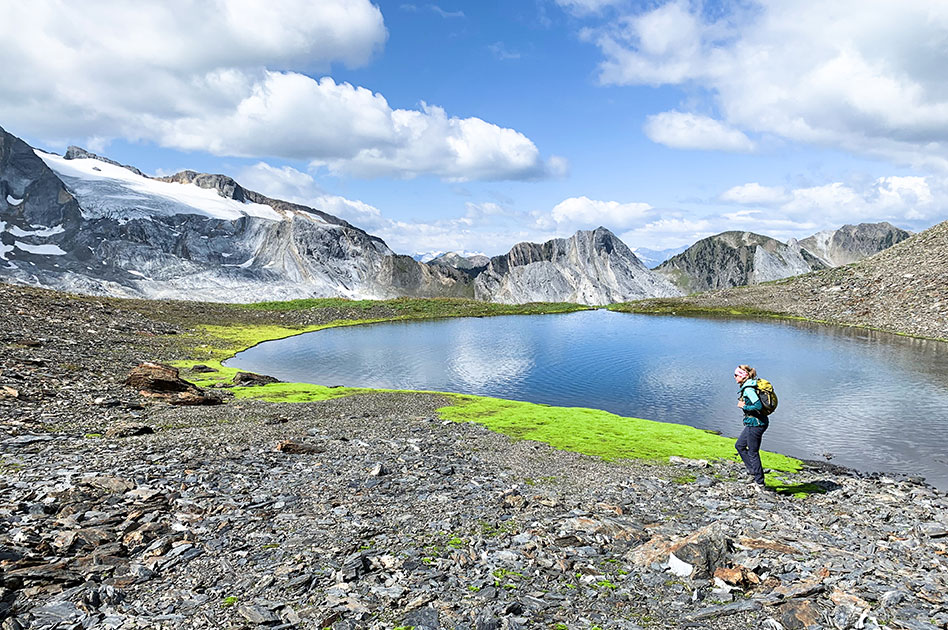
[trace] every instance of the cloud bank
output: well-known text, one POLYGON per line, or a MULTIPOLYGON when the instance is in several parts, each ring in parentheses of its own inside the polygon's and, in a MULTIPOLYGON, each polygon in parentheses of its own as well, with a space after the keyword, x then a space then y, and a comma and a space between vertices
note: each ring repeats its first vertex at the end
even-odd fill
POLYGON ((110 0, 66 4, 40 0, 33 3, 0 3, 0 23, 13 24, 0 51, 0 67, 4 68, 4 97, 0 102, 0 121, 15 132, 21 128, 49 144, 81 143, 101 148, 112 138, 149 141, 174 149, 207 151, 220 156, 269 157, 307 160, 334 173, 364 177, 433 175, 449 180, 538 179, 552 173, 532 141, 523 134, 474 117, 455 118, 436 106, 422 103, 418 109, 394 109, 380 93, 320 76, 338 62, 352 68, 366 64, 381 50, 388 36, 380 10, 368 0, 286 0, 272 4, 224 0, 201 2, 185 0, 143 5, 110 0))
MULTIPOLYGON (((749 146, 748 132, 849 151, 931 169, 948 170, 948 84, 940 61, 948 55, 948 4, 940 0, 848 0, 800 5, 779 0, 763 0, 729 5, 729 13, 713 12, 699 2, 675 0, 648 10, 629 13, 587 34, 603 52, 599 80, 610 85, 672 85, 686 88, 696 106, 717 112, 719 126, 729 131, 720 147, 730 151, 749 146)), ((711 124, 696 113, 673 110, 650 117, 645 130, 655 141, 682 148, 701 148, 711 124), (689 129, 687 115, 695 116, 689 129)))

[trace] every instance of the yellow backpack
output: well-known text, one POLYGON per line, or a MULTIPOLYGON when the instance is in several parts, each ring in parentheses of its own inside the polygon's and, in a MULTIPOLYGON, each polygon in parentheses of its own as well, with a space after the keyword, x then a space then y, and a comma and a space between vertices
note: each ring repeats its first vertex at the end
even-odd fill
POLYGON ((769 415, 776 410, 778 403, 778 399, 772 384, 767 379, 758 378, 756 382, 756 389, 765 414, 769 415))

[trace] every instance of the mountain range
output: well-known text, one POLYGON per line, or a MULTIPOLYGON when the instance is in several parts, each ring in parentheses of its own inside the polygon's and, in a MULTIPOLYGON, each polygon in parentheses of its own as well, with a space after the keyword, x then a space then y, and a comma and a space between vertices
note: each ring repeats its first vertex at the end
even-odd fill
POLYGON ((383 240, 319 209, 275 199, 247 189, 228 176, 184 171, 168 177, 150 177, 135 168, 72 146, 61 156, 35 149, 0 127, 0 277, 7 281, 81 293, 130 297, 236 302, 334 296, 373 299, 400 297, 466 297, 499 302, 562 301, 601 305, 779 278, 859 258, 905 238, 902 230, 852 226, 788 244, 750 233, 726 233, 703 240, 651 270, 622 241, 604 227, 541 243, 519 243, 504 255, 491 257, 448 252, 424 262, 393 252, 383 240))
POLYGON ((681 253, 673 256, 654 269, 687 294, 728 287, 751 285, 851 263, 866 258, 910 237, 911 233, 884 222, 875 224, 846 225, 836 230, 824 231, 799 241, 784 243, 769 237, 749 232, 729 231, 702 239, 681 253))

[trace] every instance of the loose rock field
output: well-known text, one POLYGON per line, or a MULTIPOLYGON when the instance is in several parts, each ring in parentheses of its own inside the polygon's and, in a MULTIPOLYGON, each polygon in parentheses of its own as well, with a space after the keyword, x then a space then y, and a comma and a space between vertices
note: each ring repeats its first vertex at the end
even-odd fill
POLYGON ((756 492, 736 462, 608 462, 526 441, 516 442, 476 425, 443 422, 435 411, 448 402, 438 394, 371 394, 307 404, 279 404, 233 399, 214 406, 180 407, 142 397, 122 381, 139 362, 180 357, 188 318, 212 317, 215 306, 80 299, 0 284, 0 342, 0 575, 0 628, 396 628, 807 628, 948 628, 948 496, 916 480, 861 474, 814 463, 787 481, 817 491, 798 497, 756 492))

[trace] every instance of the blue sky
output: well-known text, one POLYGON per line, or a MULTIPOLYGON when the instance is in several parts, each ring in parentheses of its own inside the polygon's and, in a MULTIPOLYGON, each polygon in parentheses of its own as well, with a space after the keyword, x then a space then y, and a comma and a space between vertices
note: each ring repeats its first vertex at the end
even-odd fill
POLYGON ((229 174, 250 189, 324 209, 384 238, 398 253, 459 250, 499 254, 521 240, 539 241, 605 225, 633 247, 663 248, 684 245, 722 230, 748 230, 786 239, 849 223, 885 220, 917 231, 947 218, 948 82, 941 71, 948 52, 948 8, 940 1, 841 0, 822 7, 768 0, 737 2, 594 0, 516 0, 489 2, 369 2, 365 0, 287 1, 272 3, 181 1, 142 6, 119 2, 3 4, 0 21, 19 25, 0 57, 6 76, 0 125, 38 147, 59 151, 74 143, 158 175, 188 169, 229 174))

